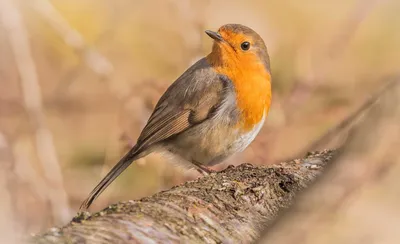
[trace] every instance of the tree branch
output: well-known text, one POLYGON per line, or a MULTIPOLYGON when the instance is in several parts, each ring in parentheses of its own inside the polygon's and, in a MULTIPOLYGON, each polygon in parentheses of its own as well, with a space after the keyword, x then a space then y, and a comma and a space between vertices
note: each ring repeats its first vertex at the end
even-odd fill
POLYGON ((334 153, 333 151, 324 151, 320 153, 311 153, 306 157, 302 159, 267 167, 257 167, 247 164, 243 164, 237 167, 229 167, 221 172, 189 182, 171 189, 137 201, 122 202, 111 206, 95 214, 82 213, 73 219, 71 223, 61 228, 54 228, 48 232, 33 238, 33 242, 54 243, 66 242, 81 243, 126 243, 130 242, 145 243, 152 241, 159 243, 197 243, 201 242, 210 243, 246 243, 257 239, 261 224, 274 218, 280 209, 289 206, 291 200, 297 191, 305 187, 320 171, 323 165, 330 160, 334 153))

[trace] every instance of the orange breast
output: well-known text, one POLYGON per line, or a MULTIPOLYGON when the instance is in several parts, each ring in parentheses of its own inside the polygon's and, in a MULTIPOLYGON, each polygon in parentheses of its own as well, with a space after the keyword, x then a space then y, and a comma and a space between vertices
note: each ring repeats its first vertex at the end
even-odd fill
MULTIPOLYGON (((218 65, 214 66, 217 72, 228 76, 234 84, 236 92, 238 109, 241 111, 241 119, 237 126, 245 131, 249 131, 262 120, 263 115, 268 113, 271 103, 271 77, 269 73, 255 55, 249 55, 242 57, 238 60, 231 57, 221 57, 224 59, 218 61, 226 64, 224 65, 218 65)), ((213 65, 212 55, 207 58, 213 65)))

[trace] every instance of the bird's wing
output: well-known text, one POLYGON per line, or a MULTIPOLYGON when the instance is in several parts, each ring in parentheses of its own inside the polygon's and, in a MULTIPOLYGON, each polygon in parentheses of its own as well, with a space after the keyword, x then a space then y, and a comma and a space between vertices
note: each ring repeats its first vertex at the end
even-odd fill
POLYGON ((227 97, 229 89, 232 89, 232 85, 228 78, 217 74, 209 65, 203 58, 182 74, 168 89, 160 99, 141 134, 136 145, 119 161, 91 192, 85 201, 81 204, 81 209, 88 209, 92 203, 133 161, 141 157, 142 153, 148 148, 153 145, 180 133, 210 118, 227 97))
POLYGON ((210 67, 204 58, 195 64, 173 83, 160 99, 146 125, 142 131, 137 143, 139 148, 143 150, 154 144, 162 141, 174 135, 176 135, 210 118, 223 102, 230 84, 226 77, 219 75, 210 67))

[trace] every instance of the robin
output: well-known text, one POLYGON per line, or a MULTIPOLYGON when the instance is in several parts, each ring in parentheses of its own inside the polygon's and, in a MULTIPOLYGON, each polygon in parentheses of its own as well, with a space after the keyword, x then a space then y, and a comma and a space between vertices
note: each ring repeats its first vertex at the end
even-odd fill
POLYGON ((254 31, 250 28, 239 24, 228 24, 220 27, 217 32, 208 30, 204 32, 214 40, 211 53, 198 61, 185 71, 166 91, 161 97, 136 143, 98 184, 82 204, 80 209, 88 209, 92 203, 132 162, 153 152, 161 151, 169 153, 176 157, 185 166, 196 169, 205 175, 212 172, 208 167, 219 163, 233 154, 244 150, 254 139, 262 127, 271 103, 271 80, 269 56, 263 39, 254 31))

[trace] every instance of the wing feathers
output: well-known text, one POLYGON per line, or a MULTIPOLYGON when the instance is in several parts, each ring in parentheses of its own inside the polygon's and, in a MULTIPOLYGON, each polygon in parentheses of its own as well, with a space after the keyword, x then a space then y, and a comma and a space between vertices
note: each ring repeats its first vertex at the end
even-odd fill
POLYGON ((159 122, 154 125, 149 132, 146 132, 141 140, 141 147, 145 147, 155 143, 159 142, 168 138, 185 130, 191 126, 188 119, 190 114, 190 110, 184 110, 179 113, 174 115, 167 119, 159 122))
POLYGON ((160 99, 139 138, 137 143, 140 149, 144 149, 152 145, 167 139, 172 136, 180 133, 210 118, 223 101, 226 95, 228 85, 226 80, 222 79, 208 63, 205 59, 202 59, 188 70, 172 84, 160 99))

